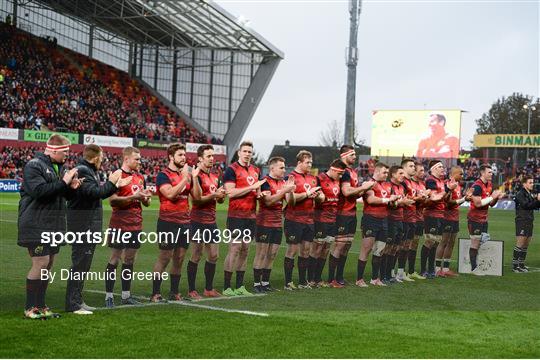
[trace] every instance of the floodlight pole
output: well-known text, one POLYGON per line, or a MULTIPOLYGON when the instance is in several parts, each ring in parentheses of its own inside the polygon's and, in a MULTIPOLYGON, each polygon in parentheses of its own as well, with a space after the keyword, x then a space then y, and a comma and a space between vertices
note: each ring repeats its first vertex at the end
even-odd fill
POLYGON ((356 70, 358 59, 357 37, 358 33, 359 17, 361 10, 361 4, 362 0, 349 0, 350 24, 349 45, 346 49, 347 53, 347 58, 346 63, 348 70, 347 81, 346 106, 344 140, 344 144, 354 144, 355 109, 356 81, 356 70))

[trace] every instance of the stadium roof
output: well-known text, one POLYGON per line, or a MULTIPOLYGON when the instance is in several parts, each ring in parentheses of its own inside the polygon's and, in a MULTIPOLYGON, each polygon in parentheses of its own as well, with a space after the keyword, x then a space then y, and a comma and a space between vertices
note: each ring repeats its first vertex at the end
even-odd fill
POLYGON ((110 31, 138 44, 151 44, 166 47, 206 48, 253 52, 277 56, 283 59, 283 53, 260 35, 215 3, 207 0, 38 0, 38 2, 64 14, 72 16, 110 31))

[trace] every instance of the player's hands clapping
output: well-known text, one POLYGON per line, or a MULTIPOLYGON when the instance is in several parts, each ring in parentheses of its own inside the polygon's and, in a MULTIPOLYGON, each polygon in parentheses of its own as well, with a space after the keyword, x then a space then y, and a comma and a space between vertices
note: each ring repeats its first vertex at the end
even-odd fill
POLYGON ((258 181, 252 185, 251 186, 252 190, 256 190, 260 188, 265 182, 266 184, 266 178, 263 179, 258 181))
POLYGON ((132 176, 124 177, 126 178, 121 178, 122 173, 122 169, 119 169, 114 172, 110 174, 108 180, 112 183, 118 188, 128 185, 132 180, 132 176))
POLYGON ((474 191, 472 187, 470 187, 467 191, 465 195, 465 201, 471 201, 472 199, 473 191, 474 191))
POLYGON ((192 169, 192 170, 191 174, 193 178, 197 178, 201 170, 198 166, 194 166, 192 169))
POLYGON ((77 168, 73 168, 65 173, 62 180, 67 184, 65 185, 70 185, 74 178, 77 178, 78 170, 77 168))
POLYGON ((447 184, 448 189, 453 190, 457 188, 458 184, 458 182, 453 179, 451 179, 447 184))
POLYGON ((214 197, 218 200, 220 200, 224 199, 227 194, 227 193, 223 186, 221 186, 213 193, 214 197))
POLYGON ((282 189, 283 192, 286 193, 294 192, 296 188, 296 185, 293 177, 289 177, 282 189))
POLYGON ((322 187, 319 186, 312 188, 306 191, 307 197, 310 198, 314 198, 318 196, 318 193, 321 188, 322 187))
POLYGON ((183 167, 181 171, 181 174, 184 179, 189 179, 190 171, 191 170, 190 166, 186 163, 183 167))
POLYGON ((377 182, 371 180, 369 181, 365 181, 361 184, 360 188, 365 191, 370 190, 376 183, 377 182))
POLYGON ((501 199, 504 195, 504 193, 503 193, 499 190, 494 190, 491 195, 495 201, 496 200, 501 199))

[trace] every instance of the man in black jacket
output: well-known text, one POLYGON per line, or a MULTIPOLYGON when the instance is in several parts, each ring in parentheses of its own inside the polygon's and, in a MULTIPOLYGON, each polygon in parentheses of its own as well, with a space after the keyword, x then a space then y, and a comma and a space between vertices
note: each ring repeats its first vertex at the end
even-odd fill
POLYGON ((58 316, 45 305, 45 295, 48 284, 48 273, 52 267, 55 256, 59 251, 59 247, 45 240, 54 232, 64 233, 66 229, 66 210, 65 197, 70 196, 70 189, 77 189, 82 181, 78 179, 76 167, 68 171, 62 166, 68 156, 70 143, 68 139, 58 134, 53 134, 48 141, 44 153, 37 153, 24 167, 18 214, 18 245, 26 248, 32 260, 32 266, 26 277, 26 295, 25 318, 40 319, 58 316))
POLYGON ((82 243, 73 242, 72 251, 72 264, 66 290, 66 311, 84 315, 91 314, 95 308, 89 306, 83 301, 82 293, 85 277, 90 269, 96 245, 93 241, 96 234, 102 235, 103 217, 102 200, 108 198, 117 191, 119 187, 129 184, 131 177, 121 179, 121 170, 118 170, 110 175, 108 180, 101 186, 98 173, 103 160, 103 152, 100 146, 92 144, 85 147, 83 154, 83 158, 76 168, 80 178, 84 178, 84 181, 76 192, 74 197, 68 201, 67 220, 68 231, 77 234, 81 234, 82 243))
POLYGON ((540 208, 540 194, 533 195, 532 193, 534 186, 534 180, 532 176, 523 176, 521 180, 522 187, 516 194, 514 199, 515 203, 516 215, 515 221, 516 227, 516 245, 514 248, 512 264, 513 268, 513 272, 528 272, 528 269, 525 265, 525 260, 527 253, 528 246, 533 236, 533 229, 534 215, 533 211, 540 208))

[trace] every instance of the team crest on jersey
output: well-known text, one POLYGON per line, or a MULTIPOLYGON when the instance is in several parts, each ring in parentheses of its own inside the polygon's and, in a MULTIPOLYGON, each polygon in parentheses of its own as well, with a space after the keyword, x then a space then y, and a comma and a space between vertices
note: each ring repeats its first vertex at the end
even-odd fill
POLYGON ((255 181, 255 180, 252 176, 248 176, 246 179, 249 185, 253 185, 255 181))
POLYGON ((335 196, 337 196, 339 192, 339 189, 336 187, 335 186, 332 190, 335 196))

